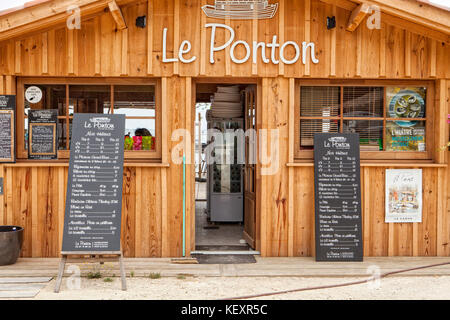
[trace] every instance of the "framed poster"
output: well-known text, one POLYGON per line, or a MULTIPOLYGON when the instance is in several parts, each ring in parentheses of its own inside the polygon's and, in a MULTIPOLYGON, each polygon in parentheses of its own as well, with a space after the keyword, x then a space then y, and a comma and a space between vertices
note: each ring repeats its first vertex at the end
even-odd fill
POLYGON ((16 96, 12 95, 0 95, 0 163, 10 163, 15 162, 15 118, 16 100, 16 96))
POLYGON ((386 87, 387 110, 388 116, 393 119, 398 118, 402 120, 390 120, 386 122, 386 151, 415 151, 424 152, 426 144, 425 138, 425 121, 419 120, 425 118, 426 104, 426 88, 422 87, 386 87))
POLYGON ((28 158, 38 160, 57 159, 57 125, 58 109, 49 109, 47 110, 30 110, 28 118, 29 119, 28 126, 29 139, 28 158))
POLYGON ((386 185, 385 190, 386 194, 385 199, 385 223, 407 223, 422 222, 422 169, 386 169, 386 185))

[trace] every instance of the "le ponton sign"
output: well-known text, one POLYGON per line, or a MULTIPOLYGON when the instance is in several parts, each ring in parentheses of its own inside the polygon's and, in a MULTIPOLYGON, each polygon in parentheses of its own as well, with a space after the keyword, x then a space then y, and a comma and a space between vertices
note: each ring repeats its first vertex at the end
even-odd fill
MULTIPOLYGON (((211 32, 209 58, 211 64, 215 64, 215 53, 224 50, 230 46, 230 57, 233 62, 237 64, 241 64, 245 63, 252 57, 253 64, 257 64, 259 52, 263 63, 268 63, 279 64, 281 62, 287 65, 294 64, 301 58, 304 65, 307 63, 308 50, 311 61, 315 64, 320 62, 315 56, 315 44, 312 42, 302 42, 301 46, 297 43, 293 41, 287 41, 282 44, 278 43, 276 35, 273 35, 272 42, 268 43, 253 41, 252 46, 244 40, 239 40, 235 41, 235 30, 228 25, 216 23, 207 23, 204 28, 211 28, 211 32), (223 29, 228 30, 230 36, 224 44, 220 45, 216 45, 216 34, 218 29, 223 29), (235 51, 238 46, 242 46, 245 50, 245 57, 236 58, 235 51), (289 46, 293 47, 295 53, 294 57, 286 58, 285 51, 289 46), (270 58, 266 53, 268 47, 270 50, 270 58)), ((168 63, 180 61, 187 64, 194 62, 198 58, 195 56, 187 57, 192 48, 191 43, 187 40, 182 41, 178 51, 178 57, 167 58, 167 36, 168 28, 163 29, 163 63, 168 63)))

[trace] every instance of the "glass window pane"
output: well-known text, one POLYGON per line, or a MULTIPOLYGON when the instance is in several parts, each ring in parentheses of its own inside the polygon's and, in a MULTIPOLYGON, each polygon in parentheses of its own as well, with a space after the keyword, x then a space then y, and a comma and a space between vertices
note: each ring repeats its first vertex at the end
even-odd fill
POLYGON ((343 133, 359 133, 360 143, 360 151, 383 151, 383 121, 373 120, 345 120, 343 123, 343 133))
POLYGON ((424 118, 426 109, 426 87, 386 87, 386 99, 387 117, 394 118, 424 118))
POLYGON ((71 116, 75 113, 90 113, 107 114, 111 113, 111 87, 108 85, 69 85, 69 115, 71 116))
POLYGON ((344 87, 343 98, 343 107, 344 117, 383 117, 383 99, 384 91, 382 87, 344 87))
POLYGON ((67 119, 58 119, 58 150, 67 150, 67 119))
POLYGON ((128 85, 126 86, 114 86, 114 114, 124 114, 128 117, 156 117, 155 102, 155 87, 151 85, 128 85))
POLYGON ((300 143, 302 147, 307 148, 312 148, 314 145, 314 133, 335 133, 339 132, 340 122, 339 120, 330 120, 324 119, 322 120, 300 120, 300 143))
POLYGON ((25 115, 28 115, 28 110, 33 109, 33 110, 44 109, 58 109, 58 115, 66 115, 66 109, 65 105, 66 99, 66 89, 65 85, 25 85, 25 94, 24 101, 25 115))
POLYGON ((156 146, 156 119, 144 119, 126 119, 125 132, 125 150, 148 151, 155 150, 156 146))
POLYGON ((386 151, 426 151, 425 136, 425 121, 387 121, 386 126, 386 151))
POLYGON ((300 116, 315 116, 320 117, 335 116, 339 116, 340 112, 340 87, 327 87, 323 86, 319 87, 314 87, 302 86, 301 91, 300 116))

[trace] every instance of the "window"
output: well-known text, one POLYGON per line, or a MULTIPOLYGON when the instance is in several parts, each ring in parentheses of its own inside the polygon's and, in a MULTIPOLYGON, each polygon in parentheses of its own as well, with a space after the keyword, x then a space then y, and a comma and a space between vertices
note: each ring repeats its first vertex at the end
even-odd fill
POLYGON ((360 148, 362 158, 371 159, 386 159, 390 158, 401 159, 411 158, 411 152, 414 159, 426 159, 430 157, 429 137, 426 133, 430 121, 426 119, 427 105, 427 85, 408 85, 364 86, 360 85, 344 86, 300 86, 296 115, 296 158, 313 158, 312 152, 314 145, 314 134, 319 132, 328 133, 358 133, 360 138, 360 148))
POLYGON ((125 159, 160 159, 161 154, 160 139, 160 120, 157 94, 159 86, 159 81, 152 82, 141 80, 112 80, 108 83, 106 79, 95 79, 99 83, 92 83, 93 79, 85 79, 85 83, 82 83, 83 79, 19 79, 18 84, 18 96, 23 98, 18 99, 18 108, 23 107, 24 113, 17 112, 19 116, 17 120, 18 132, 23 132, 23 136, 18 141, 18 158, 27 158, 28 139, 28 109, 58 109, 58 158, 64 159, 69 157, 70 144, 73 116, 78 113, 124 114, 126 118, 126 129, 124 133, 125 159))

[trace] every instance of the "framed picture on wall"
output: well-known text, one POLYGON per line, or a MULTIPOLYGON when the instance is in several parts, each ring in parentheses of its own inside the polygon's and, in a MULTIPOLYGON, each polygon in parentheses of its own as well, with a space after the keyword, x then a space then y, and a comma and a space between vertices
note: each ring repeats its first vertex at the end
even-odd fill
POLYGON ((386 204, 385 211, 385 223, 407 223, 422 222, 422 169, 386 169, 386 186, 385 190, 386 194, 385 199, 386 204))

